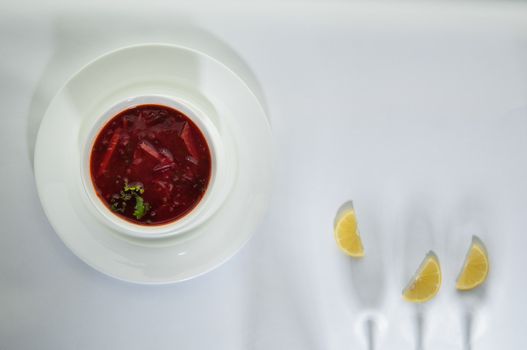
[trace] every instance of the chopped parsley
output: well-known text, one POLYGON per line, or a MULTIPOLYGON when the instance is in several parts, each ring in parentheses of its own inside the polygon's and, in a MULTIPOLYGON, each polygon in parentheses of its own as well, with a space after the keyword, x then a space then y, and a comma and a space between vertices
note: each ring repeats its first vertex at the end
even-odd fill
POLYGON ((133 214, 138 220, 142 218, 150 209, 150 207, 149 203, 145 202, 141 196, 136 195, 135 199, 136 201, 134 210, 133 214))
POLYGON ((135 200, 134 210, 132 215, 138 220, 139 220, 145 216, 151 208, 150 204, 144 201, 143 197, 141 195, 145 192, 142 184, 138 182, 133 183, 129 184, 126 180, 123 190, 121 190, 119 194, 112 197, 111 204, 111 210, 116 211, 114 212, 124 213, 127 207, 127 203, 133 199, 135 200))
POLYGON ((124 212, 126 208, 126 202, 121 202, 113 200, 112 201, 111 208, 112 210, 117 212, 124 213, 124 212))
POLYGON ((124 192, 134 193, 138 194, 142 194, 144 193, 144 189, 142 184, 138 182, 133 183, 129 185, 127 182, 128 181, 125 181, 124 190, 124 192))

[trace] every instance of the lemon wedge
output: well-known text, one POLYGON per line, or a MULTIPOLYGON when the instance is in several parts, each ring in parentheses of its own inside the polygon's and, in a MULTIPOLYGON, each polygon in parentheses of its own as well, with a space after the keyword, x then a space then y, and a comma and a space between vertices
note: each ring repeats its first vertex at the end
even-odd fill
POLYGON ((355 211, 352 209, 348 209, 339 217, 335 226, 335 237, 337 244, 341 250, 350 256, 358 258, 363 257, 365 254, 361 238, 359 233, 355 211))
POLYGON ((441 270, 438 258, 431 250, 424 259, 416 272, 406 287, 403 291, 403 298, 408 301, 418 303, 429 301, 437 294, 440 288, 442 279, 441 270))
POLYGON ((489 268, 489 259, 484 245, 480 239, 475 236, 473 236, 471 245, 467 253, 462 270, 461 271, 456 282, 456 288, 459 290, 470 290, 482 284, 487 279, 489 268))

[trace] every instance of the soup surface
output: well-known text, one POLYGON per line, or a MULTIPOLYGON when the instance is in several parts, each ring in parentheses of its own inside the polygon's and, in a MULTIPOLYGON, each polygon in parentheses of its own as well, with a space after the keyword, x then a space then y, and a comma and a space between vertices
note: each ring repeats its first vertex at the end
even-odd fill
POLYGON ((161 225, 180 219, 194 209, 203 197, 211 178, 211 154, 206 139, 198 127, 185 115, 179 111, 167 106, 149 104, 136 106, 121 112, 107 122, 97 135, 91 151, 90 164, 91 177, 98 196, 113 213, 133 223, 145 225, 161 225))

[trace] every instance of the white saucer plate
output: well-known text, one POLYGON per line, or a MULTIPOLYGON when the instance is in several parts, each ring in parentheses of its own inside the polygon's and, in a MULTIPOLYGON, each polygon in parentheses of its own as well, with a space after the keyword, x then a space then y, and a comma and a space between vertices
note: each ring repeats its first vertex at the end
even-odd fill
POLYGON ((207 54, 185 47, 163 44, 146 44, 119 49, 94 60, 72 77, 53 99, 41 123, 35 150, 35 174, 38 191, 45 213, 56 232, 68 247, 81 259, 99 271, 121 280, 145 284, 164 284, 187 280, 214 269, 234 255, 248 240, 262 218, 268 205, 272 176, 272 140, 269 122, 259 101, 242 79, 222 63, 207 54), (227 171, 232 183, 221 207, 205 222, 186 233, 158 239, 144 239, 121 235, 101 220, 92 208, 82 185, 81 172, 82 151, 91 124, 112 106, 127 99, 146 95, 157 95, 177 99, 202 110, 219 131, 229 163, 227 171))

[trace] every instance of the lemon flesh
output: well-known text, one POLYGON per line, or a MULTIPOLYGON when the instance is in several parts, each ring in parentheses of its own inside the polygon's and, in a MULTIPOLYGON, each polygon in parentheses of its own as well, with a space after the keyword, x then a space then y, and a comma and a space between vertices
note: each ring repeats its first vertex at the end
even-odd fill
POLYGON ((409 302, 422 303, 431 300, 438 292, 440 288, 442 279, 440 264, 438 258, 433 252, 429 252, 426 256, 423 261, 403 292, 403 298, 409 302))
POLYGON ((470 290, 482 284, 487 279, 489 268, 489 259, 485 248, 482 242, 474 236, 472 242, 472 243, 467 253, 463 267, 456 282, 456 288, 459 290, 470 290))
POLYGON ((335 237, 338 247, 349 256, 359 258, 365 255, 363 244, 359 233, 355 211, 351 209, 345 212, 338 220, 335 226, 335 237))

